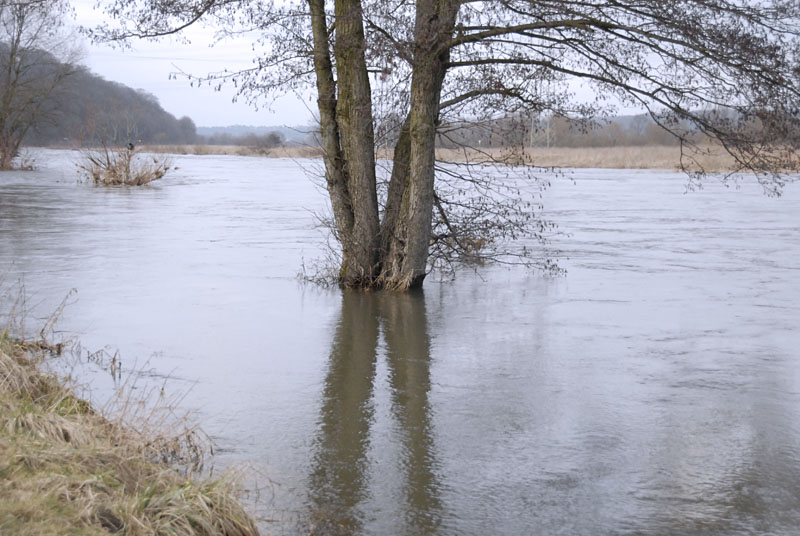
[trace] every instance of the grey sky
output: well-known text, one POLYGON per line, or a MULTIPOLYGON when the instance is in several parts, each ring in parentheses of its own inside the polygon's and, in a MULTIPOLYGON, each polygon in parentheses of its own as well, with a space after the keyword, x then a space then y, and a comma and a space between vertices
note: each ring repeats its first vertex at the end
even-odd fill
MULTIPOLYGON (((133 42, 133 50, 124 50, 85 42, 83 63, 93 72, 105 78, 151 93, 157 97, 164 108, 177 117, 190 116, 198 126, 220 126, 236 124, 255 125, 303 125, 311 121, 311 114, 303 101, 292 95, 280 99, 268 109, 261 106, 258 110, 242 101, 232 104, 234 92, 231 88, 223 88, 219 93, 210 87, 192 88, 187 80, 181 78, 170 80, 170 74, 178 69, 196 74, 250 66, 253 57, 249 43, 242 40, 236 42, 228 41, 210 47, 213 37, 213 29, 199 27, 191 29, 189 45, 167 38, 156 43, 140 41, 133 42)), ((76 25, 95 26, 105 18, 102 12, 94 8, 94 0, 72 0, 76 13, 76 25)))
MULTIPOLYGON (((231 87, 224 87, 218 92, 211 87, 192 88, 186 78, 170 79, 170 74, 180 70, 194 74, 200 74, 252 66, 253 54, 250 42, 243 38, 221 42, 211 47, 214 35, 213 28, 193 26, 186 35, 192 43, 186 45, 175 38, 165 38, 157 42, 132 41, 132 49, 124 50, 104 45, 84 44, 85 55, 83 63, 95 73, 109 80, 117 81, 137 89, 143 89, 156 96, 163 107, 177 117, 190 116, 198 126, 223 126, 236 124, 253 125, 307 125, 313 120, 310 109, 316 105, 308 96, 303 100, 294 95, 287 95, 268 106, 264 103, 257 109, 243 101, 232 103, 235 92, 231 87)), ((76 24, 89 27, 99 24, 106 18, 102 12, 94 7, 94 0, 71 0, 76 12, 76 24)), ((576 80, 570 83, 570 89, 578 101, 591 101, 594 93, 584 87, 582 82, 576 80)), ((619 113, 640 113, 638 108, 619 106, 619 113)))

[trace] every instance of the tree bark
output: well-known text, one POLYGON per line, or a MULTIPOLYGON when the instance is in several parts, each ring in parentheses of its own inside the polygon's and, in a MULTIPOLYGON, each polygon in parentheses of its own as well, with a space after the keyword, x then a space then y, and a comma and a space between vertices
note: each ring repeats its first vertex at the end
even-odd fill
POLYGON ((340 145, 339 130, 336 115, 336 84, 334 80, 328 37, 328 27, 324 7, 324 0, 309 0, 314 51, 314 64, 318 94, 317 102, 320 116, 321 140, 327 187, 331 201, 337 233, 342 246, 342 275, 352 276, 348 267, 353 267, 358 265, 350 238, 354 223, 354 219, 340 145))
POLYGON ((314 57, 327 183, 343 253, 339 281, 342 286, 367 288, 382 287, 397 290, 407 290, 421 286, 426 275, 434 197, 435 138, 440 102, 440 96, 449 58, 447 43, 451 39, 458 7, 456 0, 425 0, 417 3, 414 60, 412 75, 410 111, 395 147, 393 170, 383 219, 379 221, 375 168, 373 122, 370 85, 365 54, 363 15, 360 0, 337 0, 334 5, 336 38, 333 49, 338 80, 334 79, 323 0, 308 0, 311 10, 314 57))
POLYGON ((393 290, 406 290, 420 287, 426 275, 434 196, 435 156, 435 139, 442 86, 449 58, 448 49, 444 45, 452 34, 458 9, 457 2, 445 0, 418 1, 415 25, 415 46, 411 88, 410 112, 395 150, 395 159, 389 195, 382 228, 382 240, 384 244, 384 258, 380 280, 382 285, 393 290), (401 198, 399 209, 393 204, 398 194, 401 198))
POLYGON ((401 128, 399 136, 394 149, 392 172, 390 179, 385 206, 381 221, 380 234, 381 274, 379 278, 380 284, 383 285, 390 274, 398 271, 402 261, 402 252, 394 245, 399 238, 398 223, 401 218, 401 209, 409 176, 410 144, 410 123, 407 117, 401 128))
POLYGON ((351 261, 343 265, 339 282, 345 286, 372 286, 378 265, 379 222, 375 167, 373 121, 370 84, 365 55, 365 42, 363 24, 363 15, 360 0, 338 0, 335 4, 336 28, 336 40, 334 46, 338 79, 338 98, 336 108, 336 118, 338 123, 345 174, 353 217, 353 223, 349 235, 342 239, 350 244, 351 261))

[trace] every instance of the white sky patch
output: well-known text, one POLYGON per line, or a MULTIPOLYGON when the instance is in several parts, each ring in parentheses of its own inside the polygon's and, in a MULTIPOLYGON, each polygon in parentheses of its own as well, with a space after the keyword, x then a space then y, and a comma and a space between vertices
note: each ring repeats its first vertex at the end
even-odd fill
MULTIPOLYGON (((142 89, 156 96, 163 107, 177 117, 188 116, 199 126, 256 125, 271 125, 302 126, 311 124, 316 102, 308 96, 302 99, 293 94, 285 95, 267 106, 253 107, 242 98, 232 103, 236 93, 232 84, 225 85, 219 92, 212 86, 191 87, 189 82, 184 76, 171 79, 170 74, 179 71, 199 75, 227 70, 231 71, 251 67, 254 57, 251 43, 246 37, 214 43, 214 29, 195 24, 183 33, 191 42, 186 44, 174 37, 165 37, 158 41, 132 40, 130 49, 94 44, 84 40, 84 64, 94 73, 108 80, 116 81, 137 89, 142 89)), ((94 6, 96 0, 72 0, 76 12, 75 25, 87 27, 97 26, 106 20, 106 15, 94 6)), ((584 81, 573 80, 568 83, 576 102, 592 102, 594 94, 584 81)), ((641 113, 640 109, 621 106, 616 110, 620 113, 641 113)))
MULTIPOLYGON (((156 96, 163 107, 177 117, 190 116, 198 126, 255 125, 304 125, 310 123, 312 115, 307 107, 314 103, 304 102, 292 94, 276 100, 269 108, 261 107, 257 110, 242 99, 234 103, 235 90, 231 84, 217 91, 211 86, 191 87, 189 81, 182 77, 170 80, 170 74, 180 70, 197 75, 220 71, 246 68, 252 65, 253 55, 250 43, 243 39, 236 41, 227 40, 210 47, 214 40, 214 29, 197 26, 189 29, 186 34, 191 44, 180 43, 176 38, 167 37, 157 42, 140 40, 132 41, 132 49, 124 49, 84 42, 83 64, 96 74, 106 79, 144 90, 156 96)), ((76 15, 75 24, 87 27, 96 26, 105 20, 104 13, 94 7, 94 0, 72 0, 76 15)))

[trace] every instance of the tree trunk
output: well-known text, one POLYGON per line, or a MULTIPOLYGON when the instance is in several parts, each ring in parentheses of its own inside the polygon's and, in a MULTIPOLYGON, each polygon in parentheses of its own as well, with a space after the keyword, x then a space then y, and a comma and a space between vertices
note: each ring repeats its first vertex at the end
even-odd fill
POLYGON ((383 286, 395 290, 406 290, 420 287, 427 273, 427 264, 430 241, 434 193, 435 161, 435 139, 441 92, 449 56, 443 44, 452 35, 457 9, 456 2, 430 0, 418 3, 415 30, 415 49, 411 88, 410 112, 395 149, 395 160, 382 230, 383 260, 380 281, 383 286))
POLYGON ((353 223, 347 236, 342 236, 342 243, 347 242, 350 250, 340 273, 340 282, 346 286, 371 286, 375 278, 378 262, 379 221, 375 170, 374 141, 371 90, 365 56, 365 45, 362 10, 360 0, 338 0, 335 4, 336 26, 336 40, 334 46, 338 79, 338 98, 336 106, 336 119, 339 127, 341 148, 348 193, 353 216, 353 223))
POLYGON ((441 91, 448 59, 446 43, 452 35, 459 3, 454 0, 427 0, 418 2, 415 29, 415 47, 412 75, 410 111, 395 148, 394 163, 383 220, 379 221, 375 166, 373 121, 370 84, 365 55, 365 41, 361 0, 336 0, 334 5, 336 37, 333 50, 337 80, 335 82, 323 0, 308 0, 311 14, 315 69, 327 184, 343 254, 339 282, 342 286, 367 288, 378 287, 405 290, 421 286, 426 274, 434 194, 435 138, 441 91))
POLYGON ((401 211, 409 176, 410 152, 410 122, 407 117, 401 128, 399 136, 394 149, 392 172, 390 179, 385 207, 382 217, 380 231, 380 249, 382 264, 382 271, 379 279, 381 285, 385 284, 385 280, 393 273, 398 271, 403 259, 402 250, 398 249, 395 245, 399 238, 398 223, 401 219, 401 211))
POLYGON ((326 182, 332 206, 337 233, 341 243, 343 260, 342 275, 352 276, 348 267, 358 266, 357 260, 354 255, 354 248, 350 240, 354 222, 354 217, 350 199, 340 146, 339 131, 336 116, 336 85, 334 79, 328 39, 328 28, 324 8, 324 0, 309 0, 314 46, 314 64, 318 94, 318 107, 320 115, 321 139, 326 176, 326 182))
POLYGON ((373 123, 370 86, 364 53, 365 45, 361 5, 359 0, 339 0, 335 3, 336 35, 334 50, 338 80, 334 80, 334 74, 324 0, 309 0, 314 51, 314 61, 327 187, 331 200, 336 230, 342 249, 342 264, 339 274, 339 284, 348 287, 368 287, 373 285, 378 264, 379 221, 375 172, 373 123))
POLYGON ((11 150, 5 140, 0 140, 0 171, 6 171, 12 169, 11 163, 14 156, 11 150))

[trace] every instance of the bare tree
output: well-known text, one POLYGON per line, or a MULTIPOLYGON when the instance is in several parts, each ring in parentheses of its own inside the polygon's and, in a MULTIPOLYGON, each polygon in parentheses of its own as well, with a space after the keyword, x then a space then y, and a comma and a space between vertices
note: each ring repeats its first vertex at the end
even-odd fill
POLYGON ((27 133, 55 112, 51 104, 67 78, 75 72, 76 53, 64 31, 64 18, 69 10, 69 4, 64 0, 32 0, 26 1, 0 0, 0 170, 11 170, 13 159, 18 155, 20 146, 27 133))
POLYGON ((486 246, 475 237, 467 244, 463 231, 499 232, 499 239, 530 231, 541 236, 543 222, 529 212, 482 167, 436 166, 436 136, 446 136, 448 126, 461 121, 487 121, 500 115, 546 113, 588 119, 621 103, 638 105, 681 143, 684 165, 694 181, 705 175, 693 157, 702 148, 695 143, 698 133, 720 145, 736 159, 732 173, 749 171, 769 193, 780 193, 789 171, 798 169, 797 148, 800 141, 800 5, 794 0, 639 0, 635 1, 519 0, 316 0, 273 2, 225 0, 117 0, 107 9, 119 24, 94 31, 100 39, 156 38, 178 32, 202 19, 217 25, 222 34, 253 31, 261 45, 253 68, 235 73, 211 73, 205 80, 234 80, 244 96, 254 99, 309 86, 316 87, 326 180, 342 256, 340 283, 346 286, 404 289, 420 286, 429 268, 430 253, 450 243, 451 253, 468 253, 486 246), (393 157, 384 189, 375 148, 391 144, 393 157), (580 84, 594 99, 579 98, 569 89, 580 84))

